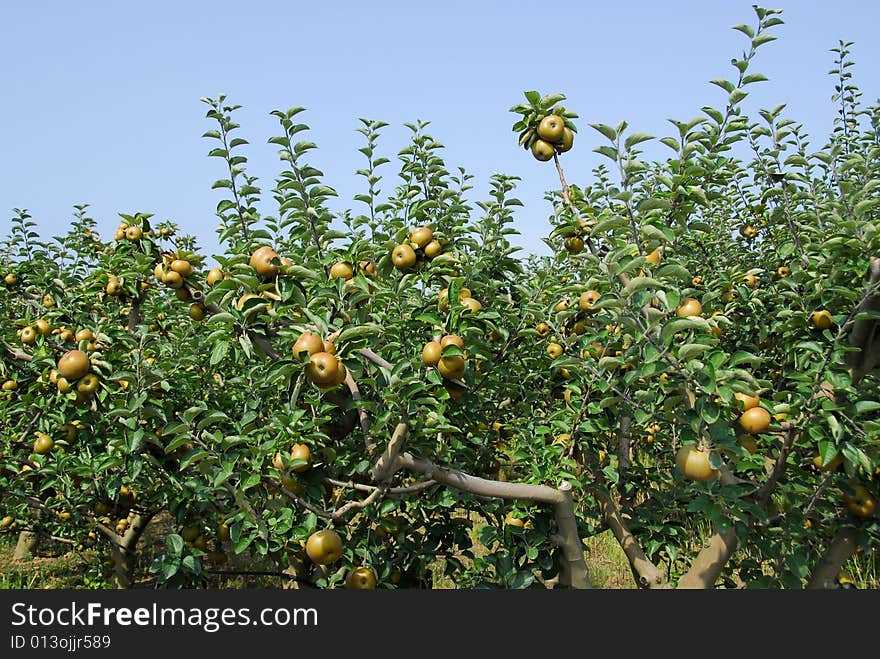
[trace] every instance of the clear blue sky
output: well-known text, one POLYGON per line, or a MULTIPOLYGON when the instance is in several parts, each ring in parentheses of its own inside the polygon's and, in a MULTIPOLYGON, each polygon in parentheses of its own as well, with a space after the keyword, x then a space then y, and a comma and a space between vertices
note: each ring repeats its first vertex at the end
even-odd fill
MULTIPOLYGON (((105 236, 118 224, 118 212, 150 211, 194 234, 209 254, 217 252, 213 212, 220 194, 209 185, 223 174, 221 160, 205 157, 210 145, 200 134, 211 127, 199 98, 223 92, 244 108, 239 112, 240 136, 248 139, 249 170, 267 192, 279 167, 275 147, 265 142, 277 129, 270 110, 300 105, 318 148, 310 158, 340 195, 335 207, 362 207, 350 198, 362 190, 354 171, 363 165, 358 117, 388 121, 379 150, 393 161, 410 133, 401 124, 419 119, 432 121, 429 130, 443 145, 448 166, 462 166, 475 175, 473 199, 485 197, 489 174, 498 171, 521 176, 518 243, 528 251, 547 252, 539 239, 549 231, 544 191, 559 186, 551 163, 538 163, 516 145, 509 108, 529 89, 567 94, 567 106, 581 114, 575 148, 562 158, 570 182, 585 184, 600 157, 591 150, 604 139, 586 123, 627 121, 631 127, 660 137, 671 133, 667 118, 694 118, 702 105, 723 103, 723 92, 707 80, 734 76, 729 61, 747 45, 745 37, 730 27, 755 20, 750 1, 726 0, 499 2, 427 2, 163 1, 140 2, 6 2, 0 5, 0 138, 0 233, 6 234, 13 207, 29 208, 43 235, 65 232, 74 203, 88 203, 105 236)), ((868 103, 880 97, 879 3, 868 0, 784 0, 766 6, 783 8, 785 25, 774 28, 779 40, 760 49, 756 68, 771 80, 754 86, 745 108, 752 110, 788 102, 788 115, 807 126, 817 148, 829 131, 834 115, 830 49, 841 39, 854 41, 855 75, 868 103)), ((391 164, 384 166, 386 194, 396 182, 391 164)), ((268 196, 262 212, 272 215, 275 202, 268 196)))

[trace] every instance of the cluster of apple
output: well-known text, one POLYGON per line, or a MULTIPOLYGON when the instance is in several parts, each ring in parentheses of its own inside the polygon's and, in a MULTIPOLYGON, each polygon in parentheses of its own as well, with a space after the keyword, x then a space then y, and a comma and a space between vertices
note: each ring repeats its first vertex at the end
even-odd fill
POLYGON ((565 125, 565 120, 557 114, 548 114, 541 119, 536 130, 538 139, 532 145, 531 150, 534 157, 540 161, 548 161, 553 158, 554 154, 566 152, 572 148, 574 137, 573 131, 565 125))
POLYGON ((336 346, 330 341, 324 340, 317 334, 313 332, 303 332, 297 339, 293 347, 294 356, 300 361, 304 361, 307 355, 310 360, 306 366, 306 375, 312 383, 321 388, 331 388, 341 384, 346 380, 347 370, 343 362, 336 354, 336 346))
MULTIPOLYGON (((273 456, 272 465, 280 473, 280 483, 284 490, 291 494, 298 495, 302 493, 303 487, 294 475, 310 470, 313 465, 311 451, 308 445, 303 443, 297 443, 291 448, 287 460, 280 451, 273 456), (290 462, 295 462, 297 466, 289 467, 290 462)), ((277 491, 277 487, 273 487, 273 491, 277 491)))
MULTIPOLYGON (((55 385, 60 393, 65 394, 73 390, 75 385, 77 393, 77 404, 85 404, 97 390, 100 384, 100 379, 98 375, 91 371, 91 362, 87 354, 83 350, 75 349, 64 353, 57 363, 56 368, 51 370, 48 375, 49 382, 55 385)), ((91 334, 91 330, 81 330, 82 336, 87 332, 91 334)))
MULTIPOLYGON (((343 279, 348 286, 354 284, 354 267, 350 262, 342 260, 335 263, 329 270, 329 279, 343 279)), ((362 260, 358 262, 358 270, 366 276, 375 277, 378 273, 374 262, 369 260, 362 260)))
POLYGON ((445 378, 449 380, 462 380, 467 362, 466 357, 463 353, 465 344, 459 335, 445 335, 438 341, 431 341, 425 344, 422 353, 422 361, 424 365, 437 368, 438 372, 445 378), (455 346, 460 350, 446 351, 447 346, 455 346))
POLYGON ((423 263, 425 259, 431 260, 443 253, 441 242, 436 239, 430 227, 422 226, 412 230, 409 237, 409 241, 398 245, 392 251, 391 258, 393 265, 400 270, 405 271, 411 269, 419 263, 423 263))
MULTIPOLYGON (((459 291, 459 299, 460 305, 470 311, 471 313, 475 313, 482 309, 482 303, 472 297, 470 289, 462 287, 459 291)), ((438 295, 438 305, 441 311, 446 312, 449 310, 449 292, 448 287, 441 290, 438 295)))
MULTIPOLYGON (((192 265, 188 260, 180 258, 172 258, 166 255, 154 268, 154 275, 156 279, 170 288, 175 290, 179 290, 183 289, 185 281, 193 274, 194 270, 192 265)), ((178 292, 178 296, 185 298, 187 294, 178 292)))
POLYGON ((130 225, 126 222, 122 220, 114 233, 114 238, 116 241, 127 240, 131 242, 139 242, 145 235, 149 235, 149 232, 145 232, 141 226, 137 225, 130 225))
POLYGON ((71 330, 64 327, 52 328, 51 324, 45 319, 42 318, 35 321, 32 325, 28 325, 19 330, 19 337, 22 344, 27 345, 34 345, 38 336, 47 337, 51 335, 56 335, 61 342, 87 342, 87 350, 94 350, 96 346, 94 345, 95 335, 90 329, 81 329, 75 333, 71 330))

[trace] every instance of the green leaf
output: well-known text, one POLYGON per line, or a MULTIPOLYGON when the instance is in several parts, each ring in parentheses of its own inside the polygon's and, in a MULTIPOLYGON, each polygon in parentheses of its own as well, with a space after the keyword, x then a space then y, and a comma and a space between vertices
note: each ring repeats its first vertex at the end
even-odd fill
POLYGON ((602 124, 588 124, 595 129, 611 141, 615 142, 617 138, 617 133, 614 128, 610 126, 602 124))
POLYGON ((235 321, 234 317, 231 313, 227 312, 222 312, 210 315, 207 319, 207 322, 213 324, 227 323, 231 323, 235 321))
POLYGON ((652 277, 639 276, 632 278, 622 291, 622 295, 627 297, 632 295, 637 291, 652 287, 657 287, 662 285, 660 282, 652 277))
POLYGON ((594 151, 603 155, 616 162, 617 160, 618 153, 616 149, 608 145, 595 148, 594 151))
POLYGON ((170 554, 176 556, 182 553, 184 546, 184 539, 179 535, 173 533, 165 537, 166 546, 170 554))
POLYGON ((735 106, 745 98, 746 98, 749 93, 741 89, 734 89, 729 95, 729 102, 731 106, 735 106))
POLYGON ((756 48, 766 43, 773 41, 777 39, 777 37, 768 33, 762 33, 754 38, 752 41, 752 45, 756 48))
POLYGON ((661 340, 664 344, 668 344, 671 338, 677 333, 693 329, 711 330, 706 320, 700 317, 690 317, 688 318, 679 318, 671 320, 665 324, 661 332, 661 340))
POLYGON ((167 561, 162 563, 162 572, 164 580, 168 580, 175 576, 179 570, 179 563, 176 561, 167 561))
POLYGON ((681 360, 688 360, 695 357, 712 348, 712 346, 696 343, 682 345, 678 351, 678 355, 681 360))
POLYGON ((627 137, 624 143, 625 148, 628 150, 634 146, 640 143, 654 139, 654 136, 650 135, 646 133, 638 132, 634 132, 627 137))
POLYGON ((339 336, 338 342, 342 344, 353 339, 371 336, 378 336, 382 334, 384 330, 383 326, 373 323, 366 323, 362 325, 347 325, 342 331, 339 336))
POLYGON ((220 363, 224 358, 228 352, 229 344, 225 341, 218 341, 213 347, 209 361, 210 366, 214 366, 220 363))
POLYGON ((744 362, 748 362, 753 365, 759 364, 762 359, 750 353, 745 351, 737 351, 730 359, 729 365, 731 368, 744 362))
POLYGON ((323 271, 319 272, 316 271, 297 264, 293 264, 287 268, 287 272, 300 280, 325 281, 325 276, 323 271))
POLYGON ((600 235, 618 228, 628 227, 628 221, 623 216, 615 215, 599 222, 592 228, 591 235, 600 235))
POLYGON ((657 269, 655 278, 660 279, 690 283, 692 279, 691 273, 684 267, 678 264, 666 264, 657 269))
POLYGON ((657 209, 667 209, 671 206, 669 200, 660 198, 648 198, 640 201, 637 206, 639 211, 645 212, 657 209))
POLYGON ((864 400, 854 403, 854 415, 857 416, 871 412, 880 409, 880 402, 869 400, 864 400))
POLYGON ((709 82, 722 88, 729 94, 734 91, 735 85, 731 82, 725 79, 714 79, 709 82))
POLYGON ((745 24, 738 24, 732 28, 741 32, 751 39, 754 37, 754 30, 749 26, 745 24))

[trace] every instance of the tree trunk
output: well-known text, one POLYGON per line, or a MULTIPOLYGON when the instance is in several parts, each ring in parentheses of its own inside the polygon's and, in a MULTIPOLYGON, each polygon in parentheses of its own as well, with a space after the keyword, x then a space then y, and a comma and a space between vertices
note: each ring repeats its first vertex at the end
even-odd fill
POLYGON ((837 584, 837 577, 844 564, 850 559, 857 549, 857 530, 852 527, 845 527, 840 529, 816 567, 806 587, 810 589, 826 589, 835 588, 837 584))
POLYGON ((735 531, 733 528, 714 534, 694 560, 689 571, 681 577, 677 585, 677 589, 705 589, 712 588, 737 546, 737 536, 735 531))
POLYGON ((37 533, 32 531, 21 531, 13 554, 13 560, 18 561, 27 560, 31 559, 38 545, 39 537, 37 533))
POLYGON ((113 563, 113 575, 110 581, 113 587, 119 589, 126 589, 132 587, 138 556, 136 550, 137 544, 147 523, 151 516, 143 516, 139 514, 133 514, 130 518, 130 523, 124 534, 111 541, 111 555, 113 563))

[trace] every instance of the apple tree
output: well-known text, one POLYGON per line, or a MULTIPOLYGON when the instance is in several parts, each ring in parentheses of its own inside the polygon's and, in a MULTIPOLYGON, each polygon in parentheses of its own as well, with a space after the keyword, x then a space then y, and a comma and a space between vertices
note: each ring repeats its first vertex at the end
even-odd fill
POLYGON ((756 8, 756 24, 735 26, 749 42, 730 79, 712 80, 725 94, 721 109, 707 107, 659 140, 673 155, 649 163, 643 152, 652 135, 592 122, 606 160, 583 187, 566 182, 563 155, 585 140, 563 95, 531 92, 513 109, 519 143, 538 161, 559 171, 560 189, 548 192, 550 256, 519 256, 509 238, 516 233, 516 177, 494 174, 487 199, 470 202, 471 174, 447 166, 426 122, 410 123, 411 139, 392 165, 380 152, 382 121, 360 119, 363 190, 350 210, 334 211, 336 192, 314 166, 302 107, 274 111, 280 170, 270 189, 248 173, 247 147, 227 98, 206 99, 209 149, 218 173, 217 233, 223 253, 208 256, 178 226, 143 212, 125 213, 112 239, 104 240, 82 204, 65 235, 42 240, 26 210, 16 210, 0 252, 0 330, 2 531, 20 533, 17 555, 25 559, 43 539, 94 552, 112 585, 126 587, 147 576, 162 586, 209 585, 217 574, 271 571, 295 587, 591 587, 584 539, 609 530, 620 544, 638 587, 828 587, 855 552, 874 552, 879 536, 877 501, 880 268, 878 237, 878 106, 864 107, 851 76, 850 43, 835 48, 836 128, 818 151, 782 105, 748 117, 743 106, 751 86, 766 79, 752 69, 757 50, 772 40, 781 12, 756 8), (149 549, 144 533, 157 528, 161 550, 149 549))

